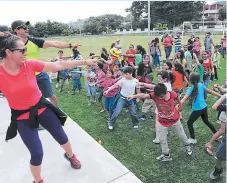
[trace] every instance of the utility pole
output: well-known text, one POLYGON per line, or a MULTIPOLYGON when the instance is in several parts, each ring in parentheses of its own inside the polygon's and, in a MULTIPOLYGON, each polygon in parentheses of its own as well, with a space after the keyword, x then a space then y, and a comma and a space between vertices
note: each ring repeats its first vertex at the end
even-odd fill
POLYGON ((203 23, 203 32, 204 30, 204 23, 205 15, 204 17, 205 6, 205 2, 203 2, 203 17, 202 15, 203 23))
MULTIPOLYGON (((150 36, 151 38, 150 31, 150 23, 151 25, 150 18, 150 0, 148 0, 148 43, 150 43, 150 39, 151 41, 150 36)), ((148 45, 148 54, 150 57, 150 51, 149 44, 148 45)))
POLYGON ((132 13, 132 9, 130 10, 131 16, 131 34, 132 32, 132 26, 133 18, 132 13))

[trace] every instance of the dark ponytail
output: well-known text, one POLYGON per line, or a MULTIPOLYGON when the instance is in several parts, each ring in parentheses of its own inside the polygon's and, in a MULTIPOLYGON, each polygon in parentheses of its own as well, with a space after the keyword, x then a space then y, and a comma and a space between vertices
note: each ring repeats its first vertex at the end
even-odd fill
POLYGON ((190 96, 190 98, 193 100, 191 101, 195 101, 198 95, 198 84, 200 81, 200 75, 197 73, 194 72, 190 74, 189 79, 191 83, 194 87, 192 92, 190 96))
POLYGON ((187 76, 186 75, 184 71, 183 67, 181 63, 176 62, 174 65, 175 66, 175 70, 182 74, 183 76, 187 76))
POLYGON ((139 52, 142 56, 146 54, 146 50, 140 45, 137 45, 137 50, 139 50, 139 52))
POLYGON ((158 76, 159 75, 163 78, 161 79, 166 79, 168 83, 169 81, 172 85, 173 84, 175 80, 175 76, 170 72, 163 70, 161 71, 156 75, 158 76))
POLYGON ((172 73, 173 72, 169 72, 169 80, 172 85, 174 83, 176 78, 172 73))
POLYGON ((172 70, 172 63, 167 61, 167 62, 164 63, 169 67, 169 70, 172 70))
POLYGON ((104 69, 104 64, 100 61, 99 60, 98 64, 97 64, 100 69, 106 74, 106 71, 104 69))

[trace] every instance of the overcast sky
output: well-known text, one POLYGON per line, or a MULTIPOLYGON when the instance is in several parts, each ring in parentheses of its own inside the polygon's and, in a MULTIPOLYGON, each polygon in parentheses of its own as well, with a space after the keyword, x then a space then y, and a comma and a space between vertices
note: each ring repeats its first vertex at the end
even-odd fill
POLYGON ((96 16, 104 14, 119 14, 123 16, 128 15, 124 10, 132 5, 132 1, 16 1, 12 2, 8 1, 0 1, 0 25, 6 25, 10 26, 13 20, 29 20, 33 24, 38 21, 44 21, 49 19, 53 21, 57 21, 67 23, 70 21, 77 20, 78 18, 82 19, 87 18, 91 16, 96 16))
MULTIPOLYGON (((96 16, 104 14, 118 14, 124 16, 128 14, 124 10, 132 5, 132 1, 12 1, 0 1, 0 25, 6 25, 10 26, 14 20, 29 20, 33 24, 39 21, 45 21, 49 19, 55 21, 67 23, 71 21, 74 21, 80 18, 81 19, 87 18, 91 16, 96 16)), ((209 1, 210 3, 215 1, 209 1)))

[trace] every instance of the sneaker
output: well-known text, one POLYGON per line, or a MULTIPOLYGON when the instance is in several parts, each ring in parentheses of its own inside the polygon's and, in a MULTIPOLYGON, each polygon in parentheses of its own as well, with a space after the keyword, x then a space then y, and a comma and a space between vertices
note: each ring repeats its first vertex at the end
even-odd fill
POLYGON ((192 155, 192 150, 190 145, 187 145, 186 147, 186 151, 189 156, 192 155))
POLYGON ((39 125, 38 129, 39 131, 44 130, 46 129, 41 125, 39 125))
POLYGON ((172 158, 170 154, 168 155, 161 154, 161 155, 156 158, 158 160, 162 162, 171 161, 172 161, 172 158))
POLYGON ((211 180, 215 180, 219 179, 222 173, 223 173, 223 169, 217 169, 215 166, 215 170, 211 173, 209 177, 210 177, 211 180))
POLYGON ((221 121, 219 120, 217 120, 216 123, 221 124, 221 121))
POLYGON ((91 106, 91 101, 88 101, 88 106, 91 106))
POLYGON ((138 125, 134 125, 133 127, 134 129, 138 129, 138 125))
POLYGON ((59 87, 59 83, 56 84, 56 89, 60 88, 59 87))
POLYGON ((189 138, 188 141, 190 144, 197 144, 197 140, 195 139, 189 138))
POLYGON ((113 130, 113 126, 110 126, 109 124, 108 128, 109 130, 113 130))
POLYGON ((139 117, 138 120, 140 121, 144 121, 146 119, 143 117, 139 117))
POLYGON ((105 112, 105 109, 103 109, 99 112, 101 113, 105 112))
POLYGON ((158 144, 160 143, 160 140, 156 137, 153 141, 153 143, 158 144))
POLYGON ((64 157, 71 163, 71 167, 75 169, 80 169, 81 168, 81 164, 79 160, 76 158, 75 154, 73 154, 73 157, 69 158, 65 152, 64 157))
POLYGON ((154 117, 152 115, 148 118, 150 119, 154 119, 154 117))

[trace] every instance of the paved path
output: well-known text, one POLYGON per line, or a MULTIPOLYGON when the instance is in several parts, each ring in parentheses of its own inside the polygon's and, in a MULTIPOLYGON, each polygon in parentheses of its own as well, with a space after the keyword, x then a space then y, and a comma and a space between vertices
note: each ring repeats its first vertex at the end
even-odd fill
MULTIPOLYGON (((71 119, 69 118, 64 128, 70 140, 74 150, 82 164, 82 169, 78 170, 72 169, 68 162, 63 157, 63 151, 61 148, 50 135, 46 130, 39 132, 40 137, 43 145, 44 153, 43 165, 42 169, 45 180, 45 183, 141 183, 141 181, 99 144, 71 119)), ((15 138, 5 143, 5 133, 10 121, 10 110, 6 99, 1 97, 0 102, 0 183, 31 183, 33 179, 30 173, 29 164, 30 155, 27 149, 23 143, 19 135, 15 138)))

